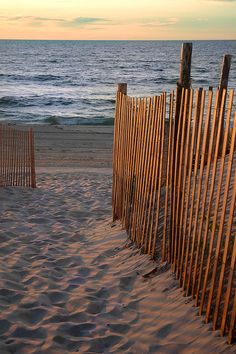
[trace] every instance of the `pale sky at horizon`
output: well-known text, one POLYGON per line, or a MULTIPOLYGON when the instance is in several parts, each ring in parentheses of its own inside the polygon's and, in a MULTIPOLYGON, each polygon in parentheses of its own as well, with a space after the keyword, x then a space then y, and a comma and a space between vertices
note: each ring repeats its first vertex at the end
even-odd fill
POLYGON ((75 39, 79 40, 94 39, 141 39, 187 39, 236 39, 236 0, 148 0, 144 1, 136 0, 62 0, 0 0, 0 39, 75 39))

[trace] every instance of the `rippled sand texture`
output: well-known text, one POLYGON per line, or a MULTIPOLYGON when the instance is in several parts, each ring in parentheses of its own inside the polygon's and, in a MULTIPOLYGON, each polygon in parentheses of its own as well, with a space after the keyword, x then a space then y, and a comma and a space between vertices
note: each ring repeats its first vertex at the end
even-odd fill
POLYGON ((111 175, 100 171, 100 173, 42 174, 38 176, 38 190, 32 190, 7 188, 0 190, 1 207, 0 258, 0 353, 98 353, 234 353, 233 347, 225 345, 226 340, 209 331, 209 326, 203 324, 202 319, 196 316, 196 310, 189 299, 183 298, 175 280, 165 264, 159 267, 131 245, 119 225, 111 224, 111 175))

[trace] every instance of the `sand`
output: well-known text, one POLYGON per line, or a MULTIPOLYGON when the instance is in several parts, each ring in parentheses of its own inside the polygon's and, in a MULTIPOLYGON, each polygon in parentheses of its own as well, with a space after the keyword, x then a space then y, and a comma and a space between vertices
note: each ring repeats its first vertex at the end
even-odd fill
POLYGON ((219 333, 210 331, 211 325, 204 325, 202 317, 197 316, 197 311, 190 298, 183 297, 174 276, 166 263, 158 265, 132 245, 118 222, 112 224, 111 215, 111 189, 112 179, 111 160, 112 127, 99 127, 99 133, 95 134, 97 127, 77 127, 77 132, 71 132, 72 128, 40 127, 36 136, 37 190, 9 187, 0 189, 0 218, 0 353, 136 353, 140 354, 153 353, 235 353, 235 347, 226 345, 226 338, 219 337, 219 333), (48 139, 49 134, 53 134, 53 141, 48 139), (73 164, 69 156, 73 156, 73 164))
POLYGON ((113 130, 113 126, 45 126, 39 125, 33 127, 35 135, 37 167, 58 168, 74 169, 89 168, 112 168, 112 158, 113 130))

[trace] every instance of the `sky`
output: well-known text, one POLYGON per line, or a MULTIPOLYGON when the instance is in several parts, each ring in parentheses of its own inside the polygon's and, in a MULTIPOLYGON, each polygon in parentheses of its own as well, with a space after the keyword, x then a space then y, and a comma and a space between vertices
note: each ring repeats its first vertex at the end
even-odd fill
POLYGON ((236 39, 236 0, 0 0, 0 39, 50 39, 81 40, 135 40, 208 39, 236 39))

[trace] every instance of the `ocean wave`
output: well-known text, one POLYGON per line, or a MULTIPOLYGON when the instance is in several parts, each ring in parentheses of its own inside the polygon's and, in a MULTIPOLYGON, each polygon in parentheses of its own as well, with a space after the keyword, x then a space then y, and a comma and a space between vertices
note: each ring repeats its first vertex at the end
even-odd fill
POLYGON ((79 103, 86 105, 97 105, 94 108, 101 106, 103 106, 107 104, 109 105, 111 104, 115 104, 115 99, 111 98, 81 98, 83 99, 79 99, 79 103))
POLYGON ((14 81, 18 81, 37 82, 51 82, 60 81, 62 84, 63 82, 64 81, 69 81, 71 80, 64 75, 43 74, 30 75, 28 74, 6 74, 2 73, 1 72, 0 77, 7 79, 13 80, 14 81))
MULTIPOLYGON (((31 103, 30 103, 28 98, 19 97, 11 96, 5 96, 0 98, 0 107, 25 107, 30 105, 31 106, 33 105, 31 101, 31 103)), ((36 101, 35 103, 34 105, 36 105, 36 101)))
MULTIPOLYGON (((0 43, 2 47, 0 53, 0 78, 2 86, 0 98, 0 119, 13 120, 18 122, 38 124, 44 122, 48 124, 105 124, 111 122, 114 115, 116 87, 117 82, 127 82, 129 95, 140 97, 156 95, 164 91, 169 92, 175 89, 179 74, 179 56, 180 42, 137 41, 131 42, 79 42, 68 42, 60 41, 51 43, 43 41, 6 41, 0 43)), ((220 75, 220 58, 225 51, 235 54, 235 41, 205 41, 201 42, 194 42, 194 52, 192 68, 192 87, 201 86, 206 87, 210 86, 217 87, 220 75)), ((228 86, 234 88, 236 75, 236 69, 232 65, 228 86)))
POLYGON ((42 81, 51 81, 60 80, 64 78, 65 77, 49 74, 42 74, 33 76, 32 75, 32 79, 42 81))
POLYGON ((59 105, 66 106, 74 104, 76 102, 75 100, 70 98, 57 97, 54 97, 50 98, 44 98, 43 101, 44 101, 43 104, 44 106, 48 106, 59 105))
POLYGON ((38 107, 59 105, 63 106, 67 106, 72 104, 76 102, 76 101, 70 98, 60 97, 53 97, 37 96, 33 96, 29 97, 29 96, 24 97, 10 96, 3 96, 5 97, 0 97, 0 107, 4 107, 8 108, 13 107, 32 107, 36 106, 38 107))
POLYGON ((50 125, 114 125, 114 118, 101 116, 96 116, 96 118, 90 118, 86 116, 84 117, 78 117, 74 116, 70 117, 57 116, 53 115, 55 116, 49 116, 45 118, 44 117, 43 123, 50 125))
MULTIPOLYGON (((6 86, 12 82, 16 85, 20 83, 20 85, 25 84, 33 84, 37 85, 41 84, 47 86, 55 86, 62 87, 66 86, 71 87, 86 87, 91 86, 93 87, 97 85, 101 85, 101 80, 102 78, 102 86, 113 86, 113 83, 110 78, 105 76, 101 78, 100 75, 92 73, 85 76, 84 73, 77 73, 73 75, 69 73, 70 74, 64 73, 62 69, 58 75, 54 74, 45 74, 39 73, 31 74, 26 72, 24 73, 0 73, 0 76, 6 86)), ((47 72, 48 68, 46 66, 45 71, 47 72)))
POLYGON ((52 60, 47 61, 50 63, 58 63, 60 61, 56 59, 52 59, 52 60))
POLYGON ((51 125, 60 125, 60 122, 58 118, 59 117, 53 116, 49 117, 48 117, 44 119, 44 123, 51 125))

